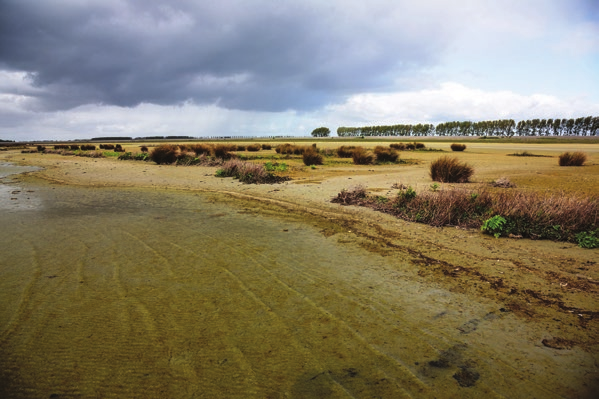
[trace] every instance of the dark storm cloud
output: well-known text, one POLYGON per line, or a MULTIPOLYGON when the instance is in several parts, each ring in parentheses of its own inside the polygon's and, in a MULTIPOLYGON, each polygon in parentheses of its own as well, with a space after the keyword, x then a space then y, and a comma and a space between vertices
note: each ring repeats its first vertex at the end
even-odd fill
POLYGON ((39 91, 36 95, 43 109, 68 109, 82 104, 95 103, 131 106, 144 102, 159 104, 173 104, 189 100, 199 103, 217 103, 222 107, 249 110, 310 109, 362 90, 374 91, 392 89, 402 71, 431 64, 442 50, 450 27, 431 17, 419 19, 413 9, 403 14, 401 2, 372 2, 367 6, 353 1, 323 2, 238 1, 228 0, 217 2, 176 0, 165 2, 112 0, 86 1, 2 0, 0 15, 0 69, 28 72, 39 91))

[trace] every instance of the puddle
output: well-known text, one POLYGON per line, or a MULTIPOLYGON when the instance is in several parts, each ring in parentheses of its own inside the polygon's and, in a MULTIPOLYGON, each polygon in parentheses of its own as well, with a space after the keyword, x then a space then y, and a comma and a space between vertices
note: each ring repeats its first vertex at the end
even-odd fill
POLYGON ((498 397, 523 398, 584 397, 591 389, 596 366, 593 357, 576 347, 557 349, 542 345, 540 335, 499 304, 482 298, 478 301, 420 280, 409 259, 382 256, 342 242, 352 242, 349 233, 328 236, 318 227, 288 215, 265 215, 219 202, 219 196, 126 189, 85 188, 23 183, 20 192, 34 191, 39 205, 16 212, 1 208, 0 307, 0 397, 10 397, 280 397, 498 397))

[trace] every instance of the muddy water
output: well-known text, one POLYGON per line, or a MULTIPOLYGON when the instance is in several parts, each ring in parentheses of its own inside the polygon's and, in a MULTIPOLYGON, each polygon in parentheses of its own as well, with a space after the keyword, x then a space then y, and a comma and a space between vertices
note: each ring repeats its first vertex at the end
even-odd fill
POLYGON ((322 226, 289 215, 263 214, 250 208, 222 204, 216 195, 138 190, 65 187, 43 183, 32 184, 4 179, 0 211, 0 398, 97 397, 183 398, 200 397, 276 398, 411 397, 500 397, 521 398, 592 397, 587 376, 597 368, 592 357, 580 350, 557 351, 540 345, 537 333, 501 305, 485 299, 475 300, 420 281, 407 259, 376 255, 349 244, 352 232, 322 235, 322 226))

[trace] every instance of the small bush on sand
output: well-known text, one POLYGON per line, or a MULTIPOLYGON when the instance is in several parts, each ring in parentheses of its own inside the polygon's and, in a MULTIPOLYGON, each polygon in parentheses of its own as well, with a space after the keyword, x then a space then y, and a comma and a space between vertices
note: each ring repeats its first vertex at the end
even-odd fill
POLYGON ((451 150, 454 151, 463 151, 466 149, 466 145, 464 144, 460 144, 454 143, 450 145, 451 150))
POLYGON ((353 163, 357 165, 369 165, 374 163, 375 156, 372 152, 368 151, 362 147, 356 147, 353 152, 352 159, 353 159, 353 163))
POLYGON ((218 144, 214 146, 214 148, 213 153, 215 157, 223 159, 229 159, 234 157, 234 154, 231 154, 232 151, 236 151, 237 150, 237 146, 233 144, 234 145, 228 144, 218 144))
POLYGON ((336 150, 338 157, 343 158, 352 158, 354 150, 357 147, 353 146, 341 146, 336 150))
POLYGON ((406 145, 403 143, 393 143, 389 145, 391 149, 392 148, 396 150, 401 151, 407 150, 406 149, 406 145))
POLYGON ((318 150, 313 149, 312 150, 308 150, 304 152, 302 157, 303 161, 306 166, 317 165, 322 165, 323 163, 323 156, 316 151, 318 150))
POLYGON ((233 159, 223 163, 221 168, 216 173, 216 177, 233 177, 238 179, 242 182, 248 184, 271 183, 276 183, 287 180, 285 177, 281 177, 267 171, 264 165, 251 163, 252 162, 245 162, 237 159, 233 159))
POLYGON ((565 152, 559 156, 559 166, 582 166, 586 162, 587 158, 586 154, 581 152, 575 152, 571 153, 569 152, 565 152))
POLYGON ((397 162, 399 155, 395 150, 389 147, 380 146, 376 146, 374 151, 376 158, 376 163, 392 163, 397 162))
POLYGON ((203 155, 204 154, 209 155, 212 153, 213 149, 212 145, 206 144, 201 143, 199 144, 194 144, 190 146, 190 150, 194 152, 197 156, 203 155))
POLYGON ((170 144, 162 144, 152 149, 154 150, 150 153, 150 157, 152 161, 158 164, 173 164, 177 159, 177 146, 170 144))
POLYGON ((468 182, 474 173, 474 169, 466 163, 462 163, 458 159, 444 156, 431 163, 430 168, 430 175, 433 181, 448 183, 464 183, 468 182))
POLYGON ((260 151, 262 147, 261 146, 260 144, 251 144, 246 147, 247 151, 252 152, 256 152, 260 151))

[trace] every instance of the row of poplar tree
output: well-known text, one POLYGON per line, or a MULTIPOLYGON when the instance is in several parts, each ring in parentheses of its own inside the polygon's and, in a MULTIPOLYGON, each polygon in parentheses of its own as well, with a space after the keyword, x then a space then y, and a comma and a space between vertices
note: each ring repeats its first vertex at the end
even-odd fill
POLYGON ((599 117, 588 116, 574 119, 536 119, 521 121, 517 123, 512 119, 474 122, 468 121, 441 123, 435 126, 430 124, 376 126, 356 127, 339 127, 336 134, 340 137, 369 136, 501 136, 599 136, 599 117))

